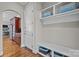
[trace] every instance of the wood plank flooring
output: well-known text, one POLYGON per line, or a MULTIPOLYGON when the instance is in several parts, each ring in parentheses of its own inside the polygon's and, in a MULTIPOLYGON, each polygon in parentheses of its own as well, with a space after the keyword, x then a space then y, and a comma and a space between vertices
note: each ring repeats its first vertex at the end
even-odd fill
POLYGON ((32 53, 32 51, 27 48, 22 48, 17 44, 15 43, 17 42, 15 42, 8 38, 10 37, 6 36, 3 38, 3 43, 4 49, 3 47, 4 51, 3 49, 4 53, 3 57, 41 57, 41 55, 32 53))

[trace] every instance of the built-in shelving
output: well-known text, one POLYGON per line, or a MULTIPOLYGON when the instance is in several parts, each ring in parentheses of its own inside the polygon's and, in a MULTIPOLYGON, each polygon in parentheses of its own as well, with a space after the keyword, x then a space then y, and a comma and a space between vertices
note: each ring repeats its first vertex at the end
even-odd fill
POLYGON ((48 8, 44 10, 42 10, 41 15, 42 13, 42 17, 47 17, 53 15, 53 6, 50 8, 48 8))
MULTIPOLYGON (((74 49, 63 46, 55 44, 54 44, 47 42, 42 41, 42 43, 41 41, 38 45, 39 48, 40 45, 48 48, 51 49, 52 53, 52 57, 56 56, 54 54, 54 52, 57 52, 66 56, 62 56, 64 57, 68 56, 69 57, 78 57, 79 55, 79 50, 74 49)), ((39 52, 38 53, 45 57, 49 57, 48 56, 43 54, 39 52)))
POLYGON ((43 24, 63 23, 63 22, 72 22, 72 21, 79 21, 78 16, 79 16, 79 3, 76 3, 76 2, 61 2, 61 3, 57 3, 41 10, 41 18, 40 19, 42 21, 43 24), (67 8, 69 8, 68 10, 67 8), (65 11, 64 9, 66 9, 65 11), (65 8, 63 9, 63 8, 65 8), (68 7, 69 6, 69 7, 68 7), (72 19, 71 19, 72 18, 72 19), (69 19, 70 19, 70 20, 69 19))

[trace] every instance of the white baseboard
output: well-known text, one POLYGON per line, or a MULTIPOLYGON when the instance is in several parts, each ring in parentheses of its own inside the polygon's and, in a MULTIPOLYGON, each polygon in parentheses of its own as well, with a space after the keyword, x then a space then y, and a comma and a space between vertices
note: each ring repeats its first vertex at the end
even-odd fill
POLYGON ((22 44, 21 47, 25 47, 26 46, 22 44))
POLYGON ((39 53, 37 51, 33 50, 31 51, 35 54, 39 53))
POLYGON ((3 56, 3 51, 0 51, 0 56, 3 56))

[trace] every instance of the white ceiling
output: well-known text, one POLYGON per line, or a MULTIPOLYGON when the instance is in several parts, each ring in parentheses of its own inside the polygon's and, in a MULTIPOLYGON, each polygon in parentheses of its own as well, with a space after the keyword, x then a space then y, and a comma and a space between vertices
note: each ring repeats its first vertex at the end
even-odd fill
POLYGON ((24 6, 29 2, 16 2, 19 4, 23 6, 24 6))
POLYGON ((51 6, 58 3, 59 2, 41 2, 42 9, 43 9, 47 7, 51 6))

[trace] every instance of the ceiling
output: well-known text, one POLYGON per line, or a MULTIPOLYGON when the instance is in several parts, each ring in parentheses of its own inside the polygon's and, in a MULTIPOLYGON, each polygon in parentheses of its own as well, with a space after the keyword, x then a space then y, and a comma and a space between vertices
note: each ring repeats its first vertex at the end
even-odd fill
POLYGON ((24 6, 29 2, 16 2, 22 6, 24 6))
MULTIPOLYGON (((57 3, 59 2, 52 2, 54 3, 50 2, 41 2, 41 4, 48 5, 48 4, 51 5, 52 3, 52 5, 57 3)), ((24 6, 28 3, 30 2, 16 2, 22 6, 24 6)))

